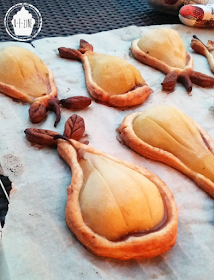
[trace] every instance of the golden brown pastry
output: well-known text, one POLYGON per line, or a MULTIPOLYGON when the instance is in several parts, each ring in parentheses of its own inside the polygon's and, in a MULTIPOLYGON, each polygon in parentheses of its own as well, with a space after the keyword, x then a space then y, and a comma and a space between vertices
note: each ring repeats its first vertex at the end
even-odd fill
POLYGON ((212 196, 214 197, 214 142, 204 129, 203 129, 193 120, 182 112, 175 108, 167 106, 154 106, 142 112, 137 112, 129 115, 124 119, 119 128, 120 134, 126 145, 130 147, 138 153, 144 156, 167 164, 177 169, 185 174, 195 181, 198 185, 212 196))
POLYGON ((192 40, 191 41, 191 48, 198 53, 202 54, 203 55, 206 57, 209 64, 211 70, 214 75, 214 41, 208 40, 207 45, 205 45, 194 35, 192 40))
POLYGON ((119 57, 112 56, 93 52, 93 46, 83 40, 80 40, 80 48, 77 50, 66 48, 59 48, 59 55, 64 58, 68 58, 80 60, 83 64, 85 75, 86 86, 89 93, 93 98, 103 103, 116 107, 124 107, 131 106, 143 103, 148 96, 150 95, 151 91, 142 77, 139 71, 135 67, 119 57))
POLYGON ((29 50, 16 46, 10 46, 0 50, 0 91, 5 94, 15 99, 32 104, 29 111, 29 114, 31 121, 37 123, 45 118, 47 109, 54 111, 57 115, 55 125, 60 121, 60 113, 57 96, 57 90, 51 70, 46 67, 42 60, 29 50))
POLYGON ((174 88, 177 81, 182 83, 189 93, 192 89, 192 82, 205 87, 212 87, 214 84, 214 79, 198 72, 193 71, 193 59, 191 55, 187 52, 186 52, 184 44, 178 33, 174 30, 169 28, 157 28, 150 31, 141 38, 133 41, 131 45, 131 50, 135 58, 140 61, 161 71, 166 74, 166 76, 162 84, 163 90, 172 91, 174 88))
POLYGON ((71 167, 72 173, 72 178, 71 183, 67 190, 67 203, 65 213, 65 217, 67 225, 77 237, 89 250, 98 255, 120 259, 124 260, 143 257, 148 258, 156 256, 171 249, 176 242, 177 228, 177 212, 175 202, 171 193, 165 184, 157 176, 145 169, 125 161, 113 157, 101 151, 72 139, 74 133, 80 128, 81 132, 76 139, 80 138, 83 132, 81 128, 84 124, 83 119, 74 115, 68 120, 67 124, 70 128, 66 128, 63 136, 52 132, 39 129, 27 129, 25 132, 28 140, 41 144, 53 144, 54 138, 57 145, 57 150, 59 154, 67 163, 71 167))

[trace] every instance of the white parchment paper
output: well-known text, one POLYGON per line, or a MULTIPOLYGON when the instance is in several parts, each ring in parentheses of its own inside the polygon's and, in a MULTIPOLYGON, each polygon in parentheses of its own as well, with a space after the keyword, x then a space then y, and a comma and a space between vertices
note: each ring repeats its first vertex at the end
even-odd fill
MULTIPOLYGON (((94 51, 106 54, 118 56, 125 59, 137 68, 153 91, 149 98, 141 105, 125 111, 105 106, 94 102, 86 109, 73 112, 62 108, 62 117, 58 127, 54 128, 55 115, 51 112, 42 124, 33 124, 29 121, 28 114, 29 105, 16 102, 0 93, 0 161, 5 173, 13 182, 18 189, 11 194, 11 201, 0 245, 0 280, 66 280, 81 279, 86 280, 109 279, 113 280, 172 279, 204 279, 212 279, 214 272, 214 201, 191 180, 179 172, 163 164, 146 159, 124 146, 116 139, 117 135, 115 131, 125 116, 135 111, 141 111, 158 104, 175 106, 198 122, 214 139, 214 89, 206 89, 193 85, 192 93, 188 95, 182 84, 177 84, 174 92, 168 94, 162 91, 161 83, 164 78, 164 74, 140 63, 131 56, 129 50, 132 40, 140 37, 155 26, 145 27, 130 26, 126 28, 90 35, 80 35, 58 38, 49 38, 33 41, 32 44, 12 42, 0 43, 0 48, 10 45, 20 45, 36 53, 53 72, 58 91, 59 99, 77 95, 89 96, 85 86, 83 69, 80 62, 63 59, 58 56, 58 47, 79 48, 79 39, 84 39, 94 46, 94 51), (156 174, 166 183, 173 194, 177 205, 179 217, 177 242, 170 251, 152 259, 143 259, 127 261, 121 261, 97 256, 90 252, 83 246, 66 226, 64 216, 66 201, 66 190, 70 183, 72 174, 68 166, 58 155, 55 149, 49 148, 40 149, 33 146, 25 139, 24 130, 29 127, 34 127, 53 130, 63 133, 65 122, 73 113, 77 113, 85 119, 86 131, 89 136, 90 145, 114 156, 147 168, 156 174)), ((193 52, 190 46, 192 35, 196 34, 205 44, 209 40, 213 40, 213 30, 192 28, 181 25, 165 25, 176 30, 182 38, 186 48, 192 55, 194 59, 194 70, 199 71, 212 76, 206 58, 193 52)))

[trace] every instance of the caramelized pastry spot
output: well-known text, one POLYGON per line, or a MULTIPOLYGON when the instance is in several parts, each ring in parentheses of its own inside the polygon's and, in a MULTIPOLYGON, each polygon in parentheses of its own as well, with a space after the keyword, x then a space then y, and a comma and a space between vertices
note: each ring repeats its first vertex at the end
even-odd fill
POLYGON ((91 68, 93 81, 100 87, 111 95, 116 95, 123 94, 129 91, 136 86, 140 85, 145 84, 145 80, 142 77, 139 71, 132 65, 127 62, 123 59, 116 57, 108 55, 92 53, 88 53, 88 58, 91 68))
POLYGON ((141 113, 133 122, 133 130, 138 137, 145 142, 150 145, 171 153, 184 163, 188 167, 194 171, 203 175, 208 178, 214 183, 214 156, 204 142, 198 130, 191 119, 191 118, 175 108, 164 106, 155 106, 141 113))
POLYGON ((82 215, 85 222, 93 231, 111 241, 116 241, 130 233, 138 232, 142 230, 148 230, 160 224, 164 218, 164 204, 159 191, 155 184, 150 181, 141 174, 123 165, 109 159, 103 156, 85 152, 79 163, 83 171, 83 176, 84 180, 80 195, 79 201, 82 215))
POLYGON ((184 44, 177 32, 172 29, 166 28, 159 28, 150 31, 141 38, 138 43, 138 47, 145 53, 149 53, 149 55, 165 63, 169 66, 183 69, 186 64, 186 52, 184 44))
POLYGON ((33 99, 37 97, 43 96, 49 93, 50 89, 49 78, 49 73, 48 69, 42 61, 42 60, 29 50, 20 47, 14 46, 9 47, 5 48, 0 51, 0 82, 8 85, 13 86, 19 90, 33 99))

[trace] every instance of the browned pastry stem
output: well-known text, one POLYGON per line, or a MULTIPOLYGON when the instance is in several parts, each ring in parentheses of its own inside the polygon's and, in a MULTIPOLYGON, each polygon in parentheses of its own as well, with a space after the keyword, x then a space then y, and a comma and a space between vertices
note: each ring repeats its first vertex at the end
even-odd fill
POLYGON ((192 90, 192 81, 189 76, 181 74, 180 74, 177 80, 179 82, 183 84, 187 91, 187 92, 191 92, 192 90))
POLYGON ((151 92, 151 90, 146 83, 138 86, 131 89, 129 91, 122 94, 112 95, 107 92, 100 87, 93 81, 92 77, 92 73, 88 57, 88 55, 97 54, 93 52, 93 46, 84 40, 80 39, 80 47, 78 50, 67 48, 62 47, 58 48, 60 57, 70 59, 75 59, 81 61, 84 69, 86 86, 89 93, 94 99, 113 107, 127 107, 137 105, 143 103, 147 99, 151 92))
POLYGON ((206 57, 210 66, 212 73, 214 73, 214 41, 209 40, 206 46, 202 41, 198 39, 196 35, 194 35, 192 40, 191 41, 191 45, 190 45, 193 50, 198 53, 201 54, 206 57))
POLYGON ((55 112, 56 116, 56 119, 54 124, 55 128, 59 122, 61 118, 61 114, 59 105, 59 101, 58 98, 50 98, 47 105, 47 109, 51 110, 51 111, 55 112))

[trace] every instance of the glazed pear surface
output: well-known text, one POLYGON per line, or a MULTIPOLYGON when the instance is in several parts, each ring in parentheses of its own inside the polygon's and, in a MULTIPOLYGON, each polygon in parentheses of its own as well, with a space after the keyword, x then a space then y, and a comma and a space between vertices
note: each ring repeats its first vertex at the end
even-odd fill
MULTIPOLYGON (((35 98, 43 96, 50 93, 49 70, 39 57, 30 51, 26 49, 20 47, 14 46, 9 47, 5 48, 0 51, 0 82, 14 87, 18 90, 17 91, 22 93, 22 101, 32 102, 35 98)), ((15 93, 12 97, 20 99, 18 92, 16 97, 15 93)), ((8 92, 4 92, 4 90, 1 90, 5 93, 9 95, 8 92)))
POLYGON ((128 234, 144 230, 148 230, 157 226, 164 220, 164 205, 160 193, 155 185, 144 176, 133 170, 121 164, 115 162, 103 156, 90 153, 84 153, 84 159, 80 159, 80 165, 83 171, 84 181, 80 196, 80 206, 84 220, 89 227, 98 234, 103 236, 112 241, 116 241, 128 234))
POLYGON ((137 44, 140 49, 145 53, 163 62, 172 67, 175 67, 183 69, 186 64, 186 52, 184 44, 177 32, 172 29, 164 28, 159 28, 150 31, 146 34, 139 40, 137 44))
POLYGON ((112 95, 124 94, 125 93, 137 86, 145 84, 145 80, 142 77, 139 71, 133 66, 121 58, 108 55, 100 54, 88 53, 88 58, 90 65, 92 73, 92 77, 94 82, 105 91, 112 95))
POLYGON ((214 182, 214 156, 206 146, 198 130, 193 124, 188 116, 174 108, 157 106, 143 112, 133 121, 133 129, 138 137, 147 143, 155 147, 160 148, 171 153, 181 160, 183 163, 194 171, 203 175, 214 182))

